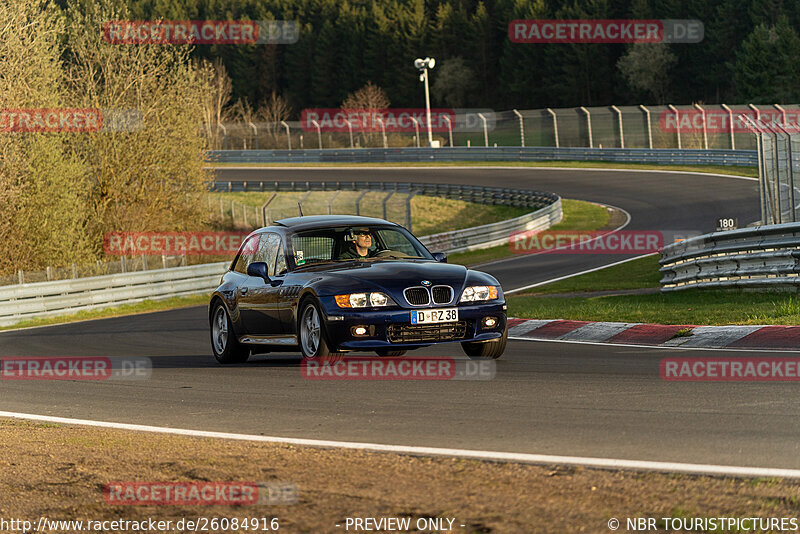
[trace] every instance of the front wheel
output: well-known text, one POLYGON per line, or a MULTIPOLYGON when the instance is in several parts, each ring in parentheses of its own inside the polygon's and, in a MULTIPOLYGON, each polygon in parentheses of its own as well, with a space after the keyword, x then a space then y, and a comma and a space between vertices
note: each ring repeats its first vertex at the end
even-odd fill
POLYGON ((304 359, 318 359, 324 362, 334 363, 339 361, 344 357, 344 353, 331 351, 326 339, 321 313, 317 304, 312 301, 307 301, 303 307, 300 315, 298 333, 299 331, 299 343, 302 355, 304 359))
POLYGON ((466 355, 471 359, 498 359, 504 352, 507 344, 508 332, 507 327, 501 338, 483 342, 465 342, 461 343, 463 349, 466 355))
POLYGON ((221 302, 218 302, 212 314, 211 329, 211 344, 215 359, 222 364, 245 363, 249 357, 250 352, 248 347, 239 343, 234 333, 231 320, 225 307, 221 302))

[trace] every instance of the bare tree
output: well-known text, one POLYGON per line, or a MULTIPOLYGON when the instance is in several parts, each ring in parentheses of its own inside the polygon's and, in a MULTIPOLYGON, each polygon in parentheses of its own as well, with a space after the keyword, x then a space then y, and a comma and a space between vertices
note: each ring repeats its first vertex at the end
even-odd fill
POLYGON ((208 93, 204 94, 202 106, 204 131, 210 149, 218 149, 222 147, 219 138, 220 123, 225 119, 225 108, 230 100, 232 89, 232 82, 222 61, 218 59, 212 63, 204 59, 198 66, 198 76, 203 86, 208 87, 208 93))
POLYGON ((364 137, 364 146, 370 146, 380 142, 381 129, 379 124, 375 119, 383 114, 390 105, 390 101, 384 90, 370 81, 366 85, 354 92, 348 95, 343 102, 341 108, 346 113, 353 113, 362 117, 363 128, 360 133, 364 137))
POLYGON ((258 118, 267 123, 267 130, 273 145, 278 146, 278 137, 283 134, 282 130, 281 121, 285 121, 289 119, 292 113, 292 109, 288 102, 283 96, 279 95, 275 92, 272 92, 271 96, 262 103, 256 114, 258 118))

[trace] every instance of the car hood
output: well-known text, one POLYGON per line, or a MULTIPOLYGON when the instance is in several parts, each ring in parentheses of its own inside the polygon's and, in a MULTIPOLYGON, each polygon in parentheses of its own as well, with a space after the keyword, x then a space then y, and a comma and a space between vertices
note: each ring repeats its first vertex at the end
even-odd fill
POLYGON ((404 289, 411 286, 421 286, 423 280, 427 280, 433 285, 450 285, 456 294, 460 294, 468 277, 468 273, 474 273, 463 266, 434 262, 377 261, 361 263, 355 266, 351 264, 346 268, 328 270, 325 277, 324 289, 320 288, 322 293, 327 294, 373 290, 385 292, 391 296, 399 303, 404 289))

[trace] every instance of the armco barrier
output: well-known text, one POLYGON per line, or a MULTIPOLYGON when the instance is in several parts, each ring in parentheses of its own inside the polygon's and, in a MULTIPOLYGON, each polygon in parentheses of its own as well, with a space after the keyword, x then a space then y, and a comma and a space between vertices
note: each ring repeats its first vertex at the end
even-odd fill
MULTIPOLYGON (((209 292, 218 284, 230 261, 199 265, 93 277, 72 280, 35 283, 0 287, 0 326, 6 326, 26 319, 51 316, 151 300, 209 292)), ((545 229, 562 219, 561 199, 556 195, 548 193, 490 188, 484 188, 484 202, 503 201, 520 205, 545 205, 534 212, 509 220, 470 228, 421 237, 420 241, 433 250, 451 253, 500 245, 507 242, 512 233, 527 230, 545 229)), ((449 186, 453 195, 458 186, 449 186)))
POLYGON ((751 288, 800 289, 800 222, 787 224, 756 226, 735 230, 706 234, 673 244, 663 249, 660 267, 662 291, 672 291, 693 288, 751 288))
POLYGON ((630 162, 660 164, 757 166, 757 152, 753 150, 703 149, 645 149, 556 147, 444 147, 439 149, 427 148, 376 148, 342 149, 266 150, 219 150, 209 152, 209 162, 226 163, 315 163, 338 162, 349 163, 459 161, 556 161, 560 160, 630 162))

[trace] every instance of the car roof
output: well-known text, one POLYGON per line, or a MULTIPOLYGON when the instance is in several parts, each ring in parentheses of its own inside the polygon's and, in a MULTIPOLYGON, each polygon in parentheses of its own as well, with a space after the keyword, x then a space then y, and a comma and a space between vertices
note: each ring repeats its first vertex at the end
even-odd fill
POLYGON ((274 224, 297 230, 320 228, 334 226, 382 225, 399 226, 399 225, 382 219, 369 217, 345 215, 315 215, 311 216, 295 217, 278 220, 274 224))

